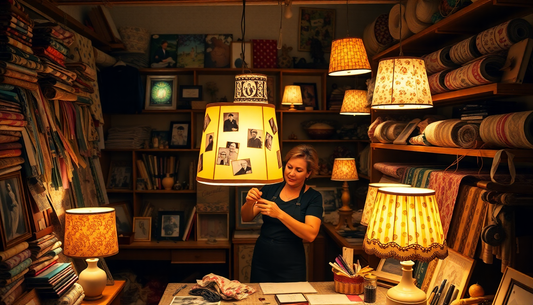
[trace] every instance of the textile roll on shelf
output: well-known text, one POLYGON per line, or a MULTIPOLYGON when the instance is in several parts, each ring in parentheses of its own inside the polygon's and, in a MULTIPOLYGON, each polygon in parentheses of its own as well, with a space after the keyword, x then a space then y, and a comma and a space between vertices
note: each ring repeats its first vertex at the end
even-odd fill
POLYGON ((428 77, 428 83, 430 88, 431 94, 436 94, 445 92, 450 90, 446 87, 445 82, 445 76, 451 71, 449 70, 446 70, 433 74, 428 77))
POLYGON ((484 144, 479 134, 479 125, 475 124, 467 124, 463 126, 458 130, 458 140, 459 144, 462 148, 471 149, 479 148, 484 144))
POLYGON ((383 50, 387 47, 393 42, 393 38, 390 34, 388 24, 389 14, 382 14, 376 18, 373 22, 367 25, 364 30, 363 37, 364 44, 366 49, 369 56, 370 57, 379 52, 383 50))
POLYGON ((103 52, 98 49, 93 47, 95 62, 98 66, 103 67, 109 67, 114 65, 117 61, 115 58, 103 52))
POLYGON ((482 55, 478 50, 476 44, 476 39, 478 35, 475 35, 462 41, 452 46, 450 52, 450 57, 453 62, 458 65, 461 65, 481 56, 482 55))
POLYGON ((427 140, 424 134, 421 134, 410 138, 409 141, 410 144, 414 145, 431 146, 431 145, 427 140))
POLYGON ((386 121, 378 125, 375 132, 374 136, 378 139, 379 142, 384 143, 391 143, 398 137, 401 132, 405 127, 407 123, 394 121, 390 120, 391 121, 386 121))
POLYGON ((439 0, 408 0, 406 7, 406 17, 407 25, 411 32, 416 33, 420 32, 428 27, 432 25, 431 17, 434 13, 438 11, 439 0))
POLYGON ((428 125, 424 131, 425 137, 431 145, 443 147, 460 147, 460 143, 458 139, 458 132, 460 128, 466 124, 466 122, 456 119, 449 119, 435 122, 428 125))
POLYGON ((488 54, 509 49, 514 44, 522 40, 533 36, 533 28, 526 20, 518 18, 519 19, 513 19, 494 27, 479 33, 476 38, 476 44, 477 48, 481 54, 488 54))
POLYGON ((388 23, 389 27, 389 31, 392 37, 397 40, 400 40, 400 36, 403 40, 413 34, 408 28, 405 14, 406 10, 406 6, 402 4, 396 4, 389 13, 389 21, 388 23), (401 20, 401 33, 400 30, 400 18, 401 20), (401 16, 400 13, 400 6, 401 8, 401 16))
POLYGON ((489 55, 481 58, 467 65, 446 74, 445 79, 445 86, 451 90, 455 90, 467 88, 486 84, 499 82, 503 72, 499 70, 504 66, 505 58, 498 56, 489 55))
POLYGON ((423 57, 428 75, 432 74, 448 69, 457 67, 457 65, 452 61, 450 57, 450 53, 451 47, 449 46, 429 54, 423 57))
POLYGON ((503 147, 516 148, 533 149, 533 136, 532 132, 533 128, 533 111, 526 111, 520 112, 489 116, 483 120, 480 126, 480 135, 482 140, 488 145, 495 147, 503 147))

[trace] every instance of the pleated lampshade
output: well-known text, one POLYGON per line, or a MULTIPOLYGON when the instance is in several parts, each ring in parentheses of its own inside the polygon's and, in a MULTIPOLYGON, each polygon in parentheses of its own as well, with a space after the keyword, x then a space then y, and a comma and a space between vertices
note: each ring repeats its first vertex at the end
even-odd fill
POLYGON ((329 68, 328 74, 331 76, 341 76, 362 74, 371 72, 371 69, 363 42, 361 38, 348 38, 334 40, 332 43, 329 68))
POLYGON ((379 188, 377 195, 374 210, 371 216, 363 244, 364 249, 366 253, 375 255, 381 258, 394 258, 401 261, 415 260, 427 262, 435 258, 444 259, 447 255, 447 247, 442 227, 434 190, 409 187, 392 187, 390 188, 379 188))
POLYGON ((364 208, 362 216, 360 223, 362 225, 367 226, 373 211, 378 189, 385 187, 412 187, 408 184, 384 183, 369 183, 368 190, 364 208))
POLYGON ((345 93, 341 109, 339 114, 346 115, 370 115, 370 107, 367 106, 367 100, 366 98, 367 94, 367 90, 346 90, 345 93))
POLYGON ((371 109, 420 109, 433 107, 432 99, 430 91, 424 62, 422 59, 414 57, 398 57, 380 60, 379 64, 371 109))

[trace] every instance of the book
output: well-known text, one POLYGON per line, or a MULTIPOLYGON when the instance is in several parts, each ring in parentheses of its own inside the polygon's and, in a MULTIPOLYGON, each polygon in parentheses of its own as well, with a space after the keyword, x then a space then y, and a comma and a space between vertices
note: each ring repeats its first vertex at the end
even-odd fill
POLYGON ((276 293, 275 298, 278 304, 283 305, 303 305, 308 304, 308 302, 304 295, 300 293, 295 293, 297 294, 277 294, 276 293))
POLYGON ((308 282, 286 282, 282 283, 261 283, 259 284, 264 295, 273 294, 280 294, 303 293, 317 293, 316 289, 308 282))
POLYGON ((350 299, 347 295, 341 294, 316 294, 312 295, 308 295, 306 296, 308 300, 310 305, 343 305, 360 304, 360 302, 350 300, 350 299))
POLYGON ((30 277, 26 278, 26 283, 30 284, 31 283, 47 283, 51 281, 53 277, 57 275, 62 271, 72 265, 69 263, 57 263, 38 276, 34 277, 30 277))

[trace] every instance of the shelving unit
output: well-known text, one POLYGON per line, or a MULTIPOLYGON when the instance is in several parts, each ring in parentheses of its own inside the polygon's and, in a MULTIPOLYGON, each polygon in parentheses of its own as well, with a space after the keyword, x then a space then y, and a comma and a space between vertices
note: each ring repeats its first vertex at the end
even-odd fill
MULTIPOLYGON (((410 145, 401 145, 378 143, 372 143, 371 146, 372 149, 382 149, 402 151, 417 152, 436 154, 467 156, 480 157, 493 158, 499 149, 468 149, 460 148, 438 147, 432 146, 410 145)), ((507 151, 515 155, 515 159, 522 159, 533 158, 533 153, 531 150, 521 149, 507 149, 507 151)))

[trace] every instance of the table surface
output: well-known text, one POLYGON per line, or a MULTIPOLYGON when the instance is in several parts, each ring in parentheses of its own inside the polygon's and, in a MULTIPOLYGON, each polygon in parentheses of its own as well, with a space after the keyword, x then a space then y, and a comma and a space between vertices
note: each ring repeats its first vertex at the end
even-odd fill
MULTIPOLYGON (((277 305, 274 295, 263 295, 262 291, 258 283, 245 283, 248 285, 256 289, 255 293, 240 301, 233 300, 229 301, 222 301, 221 304, 234 305, 250 305, 254 304, 267 305, 277 305), (260 301, 259 298, 265 298, 265 301, 260 301)), ((194 284, 195 283, 169 283, 166 288, 164 294, 159 303, 159 305, 167 305, 171 304, 174 292, 183 285, 187 285, 187 288, 181 290, 177 295, 180 296, 186 296, 194 284)), ((334 290, 334 282, 309 282, 316 289, 318 294, 337 294, 334 290)), ((386 294, 387 288, 378 287, 377 292, 377 300, 375 305, 384 305, 386 300, 386 294)), ((362 302, 353 304, 363 304, 362 302)), ((363 299, 363 295, 359 296, 363 299)))
POLYGON ((97 300, 87 301, 89 300, 83 300, 81 304, 84 305, 107 305, 112 304, 115 299, 122 291, 124 287, 125 283, 125 281, 121 280, 115 280, 114 285, 110 286, 106 286, 102 294, 104 296, 103 297, 97 300))

